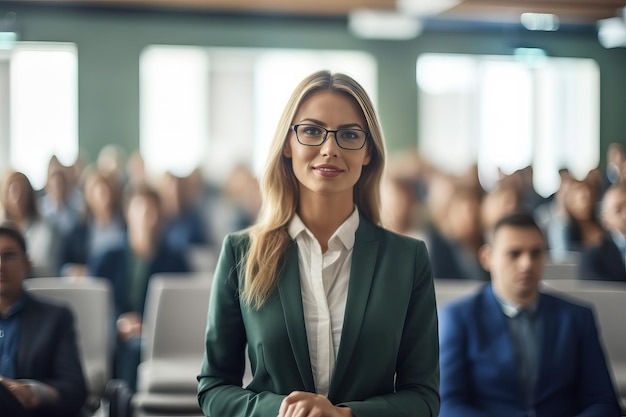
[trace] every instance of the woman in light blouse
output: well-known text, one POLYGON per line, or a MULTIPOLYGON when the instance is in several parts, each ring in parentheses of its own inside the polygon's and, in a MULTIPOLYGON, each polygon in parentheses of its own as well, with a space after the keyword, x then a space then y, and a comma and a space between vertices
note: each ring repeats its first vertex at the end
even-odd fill
POLYGON ((224 242, 215 274, 209 309, 204 361, 199 375, 198 398, 204 414, 210 417, 269 416, 287 417, 396 416, 437 416, 439 408, 439 385, 437 320, 431 268, 423 242, 379 228, 379 185, 384 166, 385 149, 381 129, 371 101, 360 85, 349 76, 321 71, 306 77, 293 92, 276 131, 261 186, 263 205, 257 223, 245 231, 229 235, 224 242), (243 388, 246 347, 252 374, 252 381, 243 388))

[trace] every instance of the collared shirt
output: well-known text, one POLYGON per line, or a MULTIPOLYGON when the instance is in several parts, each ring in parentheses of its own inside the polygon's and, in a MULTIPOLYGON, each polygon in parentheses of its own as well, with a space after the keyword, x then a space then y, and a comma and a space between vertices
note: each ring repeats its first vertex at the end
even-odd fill
POLYGON ((0 375, 9 378, 16 378, 20 328, 21 326, 19 313, 23 308, 26 299, 22 296, 17 302, 10 307, 6 315, 0 314, 0 375))
POLYGON ((524 308, 514 303, 500 298, 494 293, 497 300, 507 318, 507 324, 513 345, 517 367, 519 371, 521 384, 525 392, 527 406, 532 408, 534 401, 533 393, 537 380, 539 365, 540 341, 540 330, 541 322, 537 314, 539 302, 541 296, 540 294, 535 302, 528 307, 524 308))
POLYGON ((316 391, 319 394, 327 396, 338 350, 342 331, 350 274, 350 270, 356 230, 359 224, 359 214, 356 208, 344 223, 333 233, 328 242, 328 250, 323 254, 320 245, 312 233, 304 224, 297 214, 291 220, 288 229, 289 235, 296 241, 298 248, 301 291, 309 352, 316 391))

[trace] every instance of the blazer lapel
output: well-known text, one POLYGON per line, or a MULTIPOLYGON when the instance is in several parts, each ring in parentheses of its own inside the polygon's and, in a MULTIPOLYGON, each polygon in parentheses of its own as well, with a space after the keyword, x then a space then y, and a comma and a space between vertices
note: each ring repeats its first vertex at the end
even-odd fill
POLYGON ((545 297, 540 294, 538 313, 541 321, 540 340, 540 355, 539 359, 537 380, 535 386, 535 398, 539 400, 538 394, 546 392, 541 385, 545 381, 549 382, 554 380, 551 374, 553 369, 549 364, 554 362, 553 354, 555 353, 554 346, 557 345, 559 334, 559 325, 560 317, 553 311, 553 307, 549 297, 545 297))
POLYGON ((298 257, 297 245, 294 243, 290 246, 285 267, 278 281, 278 288, 284 315, 285 324, 292 349, 304 387, 308 392, 315 392, 315 388, 310 359, 302 303, 298 257))
POLYGON ((353 250, 348 292, 342 333, 336 363, 329 390, 330 398, 340 385, 344 377, 352 355, 355 348, 362 324, 367 304, 377 259, 379 243, 376 237, 376 228, 361 216, 360 223, 355 236, 355 244, 353 250))
POLYGON ((32 340, 36 340, 37 330, 36 318, 32 315, 33 311, 32 302, 27 293, 23 310, 20 314, 21 327, 20 332, 20 342, 18 354, 16 371, 22 378, 30 375, 30 359, 32 356, 31 349, 34 345, 32 340))

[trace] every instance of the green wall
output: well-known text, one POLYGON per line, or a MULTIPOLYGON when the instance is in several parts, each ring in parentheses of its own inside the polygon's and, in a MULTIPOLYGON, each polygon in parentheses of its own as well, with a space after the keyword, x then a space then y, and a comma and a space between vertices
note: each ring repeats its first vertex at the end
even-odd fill
POLYGON ((142 49, 151 44, 164 44, 210 46, 346 49, 362 50, 370 53, 378 60, 378 106, 390 151, 416 147, 417 140, 417 88, 415 80, 415 61, 424 52, 446 52, 480 54, 510 54, 515 46, 532 46, 544 48, 550 56, 593 58, 599 63, 601 74, 601 155, 603 164, 606 146, 613 141, 626 141, 626 48, 606 50, 600 46, 593 30, 546 33, 528 32, 521 29, 496 27, 477 30, 427 30, 415 40, 398 42, 362 40, 354 37, 347 30, 345 21, 338 19, 291 19, 274 16, 231 16, 185 13, 145 13, 137 11, 116 11, 20 4, 6 1, 0 7, 0 17, 10 10, 16 12, 21 41, 67 41, 77 43, 79 62, 79 134, 81 146, 92 159, 104 144, 116 143, 131 151, 139 146, 139 57, 142 49))

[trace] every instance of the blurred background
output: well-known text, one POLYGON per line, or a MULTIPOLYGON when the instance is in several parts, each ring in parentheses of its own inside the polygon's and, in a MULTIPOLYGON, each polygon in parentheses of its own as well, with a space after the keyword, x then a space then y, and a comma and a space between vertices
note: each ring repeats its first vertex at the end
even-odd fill
POLYGON ((626 142, 626 26, 623 0, 520 1, 500 0, 227 0, 133 0, 35 1, 0 1, 0 171, 12 168, 26 173, 36 189, 44 187, 49 159, 54 155, 65 165, 95 161, 102 149, 112 145, 127 156, 139 150, 149 176, 158 176, 168 171, 183 177, 198 168, 205 180, 223 185, 235 168, 245 166, 258 174, 281 109, 297 81, 314 70, 327 69, 353 74, 368 90, 377 104, 390 153, 419 153, 420 160, 454 176, 475 169, 483 189, 492 189, 500 177, 531 165, 534 171, 533 186, 545 198, 558 189, 562 167, 581 179, 593 168, 605 169, 609 144, 626 142))

